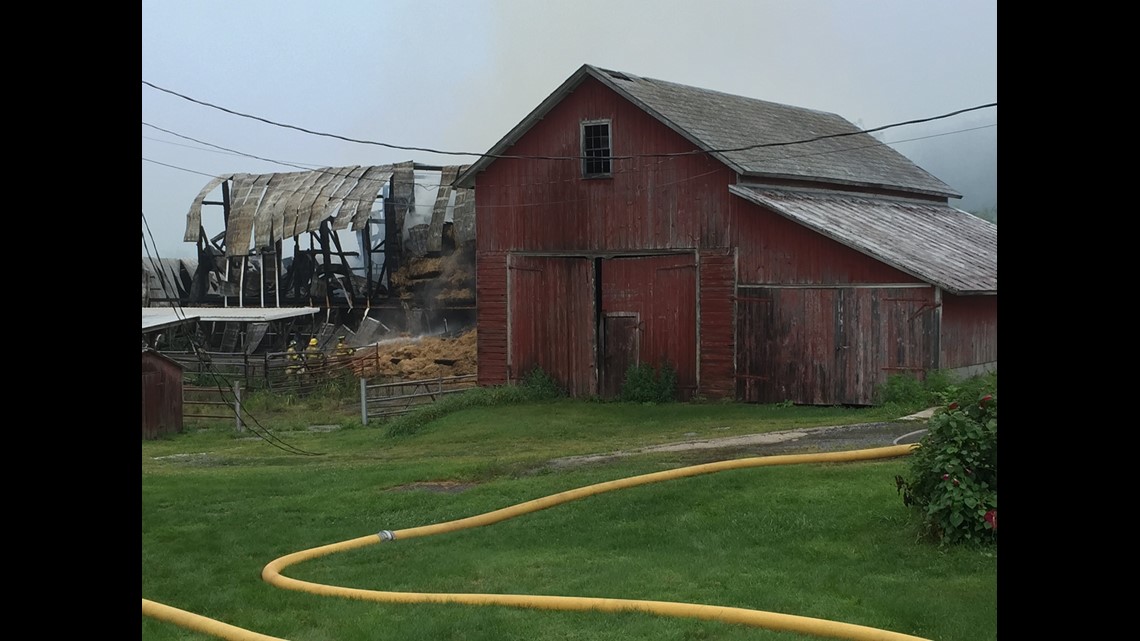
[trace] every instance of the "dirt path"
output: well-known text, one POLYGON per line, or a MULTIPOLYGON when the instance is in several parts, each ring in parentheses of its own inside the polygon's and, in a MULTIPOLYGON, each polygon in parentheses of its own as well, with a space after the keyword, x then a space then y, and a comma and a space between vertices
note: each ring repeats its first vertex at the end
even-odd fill
POLYGON ((621 451, 559 458, 549 462, 548 467, 558 469, 588 465, 641 454, 668 452, 684 453, 687 460, 709 461, 748 456, 765 456, 783 454, 842 451, 882 447, 903 443, 917 442, 925 431, 922 417, 915 419, 907 417, 898 421, 797 429, 759 434, 711 439, 698 439, 621 451))

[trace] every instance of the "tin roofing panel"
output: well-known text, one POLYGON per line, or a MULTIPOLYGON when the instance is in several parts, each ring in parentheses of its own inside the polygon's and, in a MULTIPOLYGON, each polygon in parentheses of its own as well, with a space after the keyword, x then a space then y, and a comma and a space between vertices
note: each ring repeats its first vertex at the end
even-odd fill
POLYGON ((142 318, 144 330, 151 323, 158 321, 167 322, 177 319, 194 317, 202 321, 234 321, 265 322, 316 314, 320 309, 315 307, 279 308, 233 308, 185 307, 179 308, 161 307, 142 308, 142 318))
POLYGON ((363 228, 384 184, 390 180, 397 165, 329 167, 311 171, 265 174, 241 174, 221 176, 211 179, 195 199, 187 215, 187 225, 184 237, 185 242, 196 242, 201 224, 201 208, 207 195, 227 180, 232 180, 230 215, 226 231, 226 251, 239 255, 247 253, 251 240, 259 247, 271 246, 277 241, 318 230, 324 221, 332 219, 334 229, 342 229, 351 225, 354 232, 363 228))
POLYGON ((199 320, 197 316, 188 315, 184 313, 176 311, 175 308, 143 308, 142 324, 141 331, 146 332, 155 331, 193 322, 199 320), (148 315, 147 310, 155 310, 148 315))
POLYGON ((898 269, 955 294, 988 294, 997 292, 997 232, 996 225, 964 211, 942 204, 910 200, 877 198, 850 194, 787 191, 747 185, 732 185, 729 192, 776 212, 819 233, 898 269))

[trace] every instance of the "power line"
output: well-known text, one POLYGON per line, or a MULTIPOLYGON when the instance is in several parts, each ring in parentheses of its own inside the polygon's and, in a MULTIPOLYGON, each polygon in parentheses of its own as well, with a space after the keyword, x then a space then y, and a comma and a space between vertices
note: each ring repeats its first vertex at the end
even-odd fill
POLYGON ((143 161, 187 172, 204 176, 210 178, 215 178, 214 175, 185 168, 157 161, 142 156, 143 161))
POLYGON ((293 125, 277 122, 261 117, 240 112, 199 100, 168 89, 163 88, 143 80, 142 83, 153 88, 201 105, 216 109, 224 112, 258 121, 272 125, 314 135, 342 140, 349 142, 379 146, 394 149, 410 151, 420 151, 448 155, 481 156, 484 154, 472 152, 460 152, 446 151, 414 146, 404 146, 387 143, 356 139, 335 134, 316 131, 293 125))
POLYGON ((169 134, 223 151, 228 153, 251 158, 267 162, 288 166, 307 171, 314 170, 315 166, 305 166, 297 164, 265 158, 234 150, 190 137, 148 123, 144 121, 141 124, 169 134))
MULTIPOLYGON (((282 123, 258 116, 243 113, 184 95, 143 80, 143 84, 158 90, 184 99, 188 101, 235 115, 272 125, 318 136, 331 138, 355 143, 379 146, 394 149, 417 151, 447 155, 474 156, 481 158, 547 160, 579 160, 584 156, 536 156, 491 154, 474 152, 450 151, 422 147, 397 145, 390 143, 351 138, 345 136, 312 130, 294 125, 282 123)), ((726 153, 763 148, 805 144, 822 140, 865 134, 902 126, 929 122, 987 108, 996 107, 998 103, 994 102, 966 108, 940 115, 894 123, 870 129, 817 136, 805 139, 770 143, 761 143, 732 148, 716 149, 657 154, 644 154, 624 156, 612 156, 611 159, 625 159, 629 158, 679 156, 709 153, 726 153)))
MULTIPOLYGON (((968 132, 998 126, 993 124, 893 141, 878 141, 872 144, 787 156, 789 159, 840 153, 884 145, 891 145, 968 132)), ((187 136, 144 122, 142 124, 176 136, 221 150, 225 153, 310 171, 314 171, 322 173, 332 173, 319 168, 314 164, 305 165, 293 162, 281 161, 233 150, 187 136)), ((164 163, 143 157, 142 160, 175 169, 213 178, 214 175, 164 163)), ((422 189, 439 188, 441 184, 422 184, 416 183, 414 187, 422 189)), ((348 201, 356 200, 368 203, 369 199, 344 199, 348 201)), ((614 157, 620 159, 631 159, 637 156, 614 157)), ((635 170, 615 170, 615 173, 622 173, 635 170)), ((167 141, 158 141, 170 144, 177 144, 167 141)), ((540 183, 527 183, 531 185, 540 183)))

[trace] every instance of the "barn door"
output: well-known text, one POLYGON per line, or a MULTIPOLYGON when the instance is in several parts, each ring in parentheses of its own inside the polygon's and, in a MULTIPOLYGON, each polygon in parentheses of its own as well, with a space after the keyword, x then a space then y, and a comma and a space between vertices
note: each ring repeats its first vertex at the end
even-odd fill
POLYGON ((587 396, 597 393, 596 336, 593 271, 590 260, 578 257, 538 256, 511 256, 509 264, 509 328, 508 359, 509 375, 512 380, 521 380, 537 367, 555 379, 573 396, 587 396))
POLYGON ((636 313, 613 312, 604 314, 603 323, 603 337, 602 395, 606 398, 617 398, 620 394, 627 370, 638 362, 639 352, 639 318, 636 313))
MULTIPOLYGON (((610 332, 604 321, 612 314, 637 314, 637 362, 657 369, 668 363, 676 371, 678 396, 683 400, 689 399, 696 390, 697 376, 696 262, 693 253, 651 256, 619 257, 603 260, 600 269, 601 293, 601 331, 610 332)), ((605 383, 610 384, 616 372, 610 371, 605 383)), ((625 368, 620 367, 620 376, 624 377, 625 368)), ((615 326, 614 331, 620 335, 621 329, 615 326)))

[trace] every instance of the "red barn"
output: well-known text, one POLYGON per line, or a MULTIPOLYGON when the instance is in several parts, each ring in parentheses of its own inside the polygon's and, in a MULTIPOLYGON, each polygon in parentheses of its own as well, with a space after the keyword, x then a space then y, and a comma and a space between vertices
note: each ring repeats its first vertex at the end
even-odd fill
POLYGON ((577 396, 614 396, 631 363, 675 367, 681 396, 814 404, 869 404, 877 385, 893 373, 996 368, 997 226, 947 204, 960 196, 950 187, 838 115, 676 84, 584 65, 456 180, 459 187, 475 187, 478 354, 479 384, 493 385, 521 379, 537 365, 577 396))

